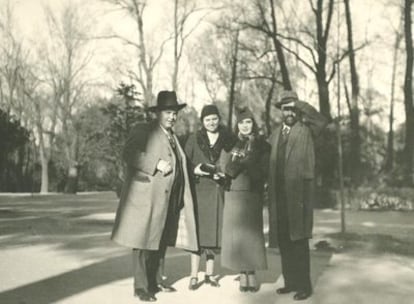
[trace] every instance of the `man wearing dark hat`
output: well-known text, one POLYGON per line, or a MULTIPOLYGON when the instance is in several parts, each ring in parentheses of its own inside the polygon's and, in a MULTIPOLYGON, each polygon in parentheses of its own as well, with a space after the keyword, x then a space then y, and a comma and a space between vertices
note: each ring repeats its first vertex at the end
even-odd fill
POLYGON ((308 240, 312 237, 313 215, 313 203, 315 167, 314 137, 319 135, 328 121, 308 103, 298 100, 297 94, 293 91, 282 91, 280 100, 275 106, 281 110, 283 123, 274 130, 269 141, 272 147, 270 161, 269 184, 270 247, 279 246, 282 264, 282 272, 284 279, 284 287, 278 289, 277 293, 282 294, 294 292, 294 300, 304 300, 312 294, 312 287, 310 277, 310 257, 308 240))
POLYGON ((189 183, 186 156, 172 129, 176 121, 178 111, 187 105, 179 104, 175 92, 171 91, 160 91, 157 97, 157 105, 149 108, 156 113, 157 119, 151 123, 138 125, 131 133, 125 145, 123 156, 127 170, 112 234, 112 239, 119 244, 133 249, 134 294, 142 301, 156 301, 155 293, 162 291, 176 291, 172 287, 157 283, 157 276, 160 260, 164 257, 167 246, 173 246, 193 251, 198 250, 193 198, 189 183))

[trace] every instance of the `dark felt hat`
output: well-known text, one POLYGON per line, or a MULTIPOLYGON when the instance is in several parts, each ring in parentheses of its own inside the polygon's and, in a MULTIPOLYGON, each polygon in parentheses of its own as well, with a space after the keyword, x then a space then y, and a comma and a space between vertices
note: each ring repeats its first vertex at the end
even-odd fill
POLYGON ((279 101, 274 104, 275 106, 276 107, 280 109, 282 106, 282 105, 290 103, 298 100, 298 96, 296 92, 291 90, 285 90, 281 92, 279 97, 279 101))
POLYGON ((243 108, 239 109, 236 110, 236 117, 237 123, 238 123, 245 119, 250 118, 255 121, 254 116, 250 109, 246 107, 243 108))
POLYGON ((160 91, 158 94, 157 98, 157 102, 156 106, 152 106, 147 109, 151 111, 173 110, 178 111, 185 107, 187 105, 186 103, 180 104, 178 103, 177 96, 175 91, 160 91))
POLYGON ((219 116, 220 117, 219 111, 216 105, 212 104, 208 104, 210 105, 205 105, 202 109, 200 118, 202 122, 204 118, 204 117, 215 114, 219 116))

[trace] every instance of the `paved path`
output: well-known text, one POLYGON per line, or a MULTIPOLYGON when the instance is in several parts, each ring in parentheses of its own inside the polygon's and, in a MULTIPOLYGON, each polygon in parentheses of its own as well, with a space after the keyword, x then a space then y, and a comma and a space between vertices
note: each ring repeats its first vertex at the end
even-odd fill
MULTIPOLYGON (((12 199, 0 197, 0 304, 41 304, 45 303, 86 304, 139 303, 138 299, 132 296, 131 257, 130 251, 117 246, 109 240, 117 199, 111 193, 79 196, 55 196, 27 198, 17 197, 12 199)), ((352 251, 333 254, 328 251, 311 250, 312 279, 315 291, 314 297, 300 303, 334 304, 385 303, 414 304, 414 262, 411 256, 389 255, 385 254, 367 255, 352 251)), ((188 291, 190 261, 188 253, 175 249, 169 249, 167 256, 166 271, 168 275, 168 282, 179 290, 175 293, 156 295, 160 304, 206 303, 219 304, 245 303, 286 304, 298 302, 292 300, 293 294, 280 296, 275 293, 276 288, 283 285, 280 273, 280 256, 276 250, 268 250, 269 270, 257 273, 261 286, 259 292, 246 294, 238 292, 237 274, 218 267, 217 272, 220 276, 220 288, 203 285, 196 291, 188 291)), ((338 212, 316 212, 316 234, 333 231, 337 225, 338 212)), ((204 274, 200 272, 200 282, 204 274)))

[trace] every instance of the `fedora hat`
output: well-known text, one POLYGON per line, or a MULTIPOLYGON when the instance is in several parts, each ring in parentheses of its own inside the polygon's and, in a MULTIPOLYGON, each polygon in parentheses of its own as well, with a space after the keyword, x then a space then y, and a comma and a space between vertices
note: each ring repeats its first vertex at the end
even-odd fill
POLYGON ((285 90, 281 92, 279 97, 279 101, 275 103, 275 107, 281 109, 282 105, 289 104, 298 100, 298 96, 296 92, 291 90, 285 90))
POLYGON ((149 107, 148 110, 152 111, 173 110, 178 111, 185 107, 187 105, 186 103, 180 104, 178 103, 177 96, 175 91, 161 91, 158 93, 157 100, 157 104, 154 106, 149 107))

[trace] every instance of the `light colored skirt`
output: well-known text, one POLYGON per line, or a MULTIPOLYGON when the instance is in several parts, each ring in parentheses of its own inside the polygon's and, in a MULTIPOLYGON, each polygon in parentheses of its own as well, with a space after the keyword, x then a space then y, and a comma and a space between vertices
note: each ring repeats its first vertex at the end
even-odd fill
POLYGON ((265 244, 263 229, 262 197, 257 193, 246 191, 231 191, 225 193, 225 199, 223 215, 222 245, 221 260, 222 266, 233 270, 243 271, 254 270, 262 270, 267 268, 267 264, 265 244))

